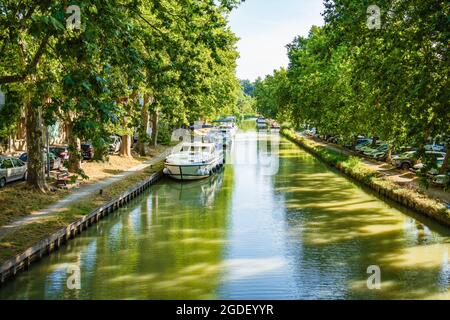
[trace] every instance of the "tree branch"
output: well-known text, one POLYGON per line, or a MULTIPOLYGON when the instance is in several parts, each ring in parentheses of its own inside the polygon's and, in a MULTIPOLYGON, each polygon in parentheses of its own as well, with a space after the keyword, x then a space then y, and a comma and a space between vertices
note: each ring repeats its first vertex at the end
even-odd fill
POLYGON ((27 76, 33 72, 42 56, 49 41, 50 37, 50 35, 46 35, 42 40, 37 51, 34 56, 33 60, 28 65, 23 73, 15 75, 3 76, 0 77, 0 85, 2 84, 20 82, 24 81, 27 76))

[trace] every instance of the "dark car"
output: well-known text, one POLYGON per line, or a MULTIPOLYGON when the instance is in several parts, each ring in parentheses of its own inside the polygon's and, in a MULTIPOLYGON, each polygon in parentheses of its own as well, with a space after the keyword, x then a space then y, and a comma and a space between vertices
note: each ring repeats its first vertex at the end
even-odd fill
POLYGON ((69 154, 68 147, 66 146, 50 146, 49 149, 49 151, 55 155, 63 160, 68 160, 69 158, 69 154))
POLYGON ((83 159, 88 160, 92 160, 94 157, 94 149, 93 144, 89 142, 86 142, 81 144, 81 151, 83 159))
MULTIPOLYGON (((62 167, 62 159, 54 155, 53 153, 49 152, 45 158, 44 160, 46 163, 48 157, 50 164, 50 170, 56 170, 62 167)), ((25 151, 19 158, 20 160, 26 163, 28 160, 28 155, 25 151)), ((46 167, 46 172, 47 170, 47 165, 46 167)))
MULTIPOLYGON (((356 139, 354 147, 370 144, 372 141, 372 139, 360 136, 356 139)), ((348 142, 343 146, 349 149, 352 149, 353 147, 353 142, 348 142)))

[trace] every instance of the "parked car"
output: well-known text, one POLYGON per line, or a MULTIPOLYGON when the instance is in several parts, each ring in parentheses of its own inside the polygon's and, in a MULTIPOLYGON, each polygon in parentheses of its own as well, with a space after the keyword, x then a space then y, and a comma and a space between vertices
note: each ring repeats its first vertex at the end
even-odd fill
POLYGON ((109 148, 109 152, 115 154, 113 153, 118 153, 120 149, 121 143, 121 138, 117 136, 113 135, 108 139, 110 139, 109 148))
POLYGON ((316 128, 312 128, 312 129, 305 130, 304 133, 307 135, 311 136, 315 136, 317 133, 317 132, 316 128))
POLYGON ((94 149, 93 144, 89 142, 86 142, 81 144, 81 151, 83 159, 88 160, 90 160, 94 158, 94 149))
POLYGON ((443 152, 447 151, 445 149, 445 145, 443 144, 435 144, 435 143, 433 144, 425 145, 425 150, 432 151, 443 152))
MULTIPOLYGON (((355 145, 355 149, 358 147, 360 147, 368 145, 372 143, 372 139, 359 136, 356 141, 355 145)), ((349 149, 351 149, 353 146, 353 142, 348 142, 343 146, 349 149)))
POLYGON ((364 152, 364 155, 377 160, 383 160, 386 158, 389 147, 388 144, 381 144, 380 146, 375 149, 369 150, 364 152))
POLYGON ((336 143, 334 144, 338 143, 338 139, 337 138, 333 136, 327 135, 324 140, 325 140, 330 143, 336 143))
POLYGON ((376 150, 382 146, 387 144, 386 143, 382 141, 377 141, 374 148, 372 145, 373 144, 367 144, 361 147, 358 147, 356 150, 361 153, 364 154, 366 152, 368 152, 376 150))
POLYGON ((63 160, 68 160, 69 158, 69 154, 68 147, 66 146, 50 146, 49 149, 49 151, 55 155, 63 160))
POLYGON ((391 161, 392 165, 398 168, 404 169, 408 169, 415 165, 415 164, 417 160, 415 159, 416 151, 407 151, 409 152, 404 152, 397 155, 393 156, 391 161))
POLYGON ((26 180, 27 176, 27 164, 22 161, 16 158, 10 157, 4 157, 0 156, 0 188, 5 187, 6 183, 17 180, 22 180, 20 179, 26 180))
POLYGON ((433 177, 432 180, 432 184, 438 186, 444 186, 449 184, 450 180, 450 171, 446 174, 439 174, 433 177))
MULTIPOLYGON (((417 151, 413 150, 415 151, 407 151, 393 157, 391 162, 395 167, 405 169, 409 169, 411 168, 418 163, 419 160, 416 158, 417 151)), ((441 158, 445 157, 445 154, 441 152, 430 151, 426 151, 427 156, 428 155, 435 155, 438 157, 436 158, 441 158)))
MULTIPOLYGON (((50 170, 56 170, 62 167, 63 162, 62 159, 54 155, 54 154, 50 152, 44 157, 44 161, 47 162, 47 157, 48 157, 50 164, 50 170)), ((28 161, 28 153, 26 152, 22 154, 21 154, 19 158, 21 161, 26 162, 28 161)), ((47 171, 47 165, 46 167, 46 173, 47 171)))
MULTIPOLYGON (((427 174, 430 176, 434 176, 439 174, 439 168, 443 165, 444 157, 440 157, 435 159, 435 167, 428 170, 427 174)), ((426 164, 423 163, 419 163, 415 165, 409 170, 415 173, 417 173, 421 171, 423 171, 424 166, 426 171, 426 164)))
POLYGON ((372 139, 368 139, 368 140, 362 142, 355 147, 355 150, 358 152, 362 153, 371 149, 371 145, 373 140, 372 139))

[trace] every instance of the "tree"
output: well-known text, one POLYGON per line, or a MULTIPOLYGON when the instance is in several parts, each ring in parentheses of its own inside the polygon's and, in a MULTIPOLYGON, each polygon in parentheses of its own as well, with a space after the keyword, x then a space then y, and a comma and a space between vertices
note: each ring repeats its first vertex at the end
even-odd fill
POLYGON ((249 80, 240 80, 240 84, 242 88, 242 91, 247 95, 251 97, 254 97, 255 91, 255 84, 253 83, 249 80))
MULTIPOLYGON (((145 134, 149 117, 152 123, 151 145, 156 145, 160 118, 171 125, 186 124, 200 117, 213 117, 221 112, 231 110, 236 107, 238 82, 235 76, 236 38, 227 26, 227 14, 240 3, 236 0, 208 1, 181 0, 135 1, 120 1, 81 0, 76 3, 80 8, 82 20, 80 30, 66 28, 66 13, 67 1, 12 1, 0 3, 0 84, 5 85, 8 92, 17 92, 17 99, 12 99, 18 109, 24 105, 27 112, 27 142, 29 154, 29 184, 45 192, 45 178, 42 172, 43 163, 42 138, 43 126, 52 124, 57 120, 64 122, 68 132, 70 153, 69 170, 82 174, 81 166, 80 141, 91 140, 96 148, 96 157, 102 158, 107 152, 108 138, 111 133, 119 133, 123 136, 122 155, 131 156, 131 136, 138 127, 140 140, 146 139, 145 134), (146 95, 144 106, 137 102, 142 95, 146 95)), ((139 142, 140 154, 145 153, 144 141, 139 142)), ((6 126, 2 123, 0 127, 13 131, 14 125, 6 126)))
MULTIPOLYGON (((448 60, 448 34, 450 5, 445 1, 435 1, 431 2, 414 0, 380 2, 380 29, 368 28, 367 10, 371 2, 352 0, 325 0, 325 26, 313 27, 307 37, 297 37, 288 47, 289 65, 286 79, 277 75, 278 71, 256 84, 257 106, 263 113, 272 116, 285 109, 291 121, 298 126, 306 124, 316 127, 322 134, 334 135, 344 141, 354 140, 360 134, 376 137, 389 143, 391 149, 407 145, 417 147, 420 154, 424 155, 424 145, 437 137, 448 145, 450 125, 448 82, 449 67, 448 60), (285 98, 279 99, 280 92, 287 93, 285 98), (279 87, 287 89, 279 91, 279 87)), ((448 159, 447 154, 442 171, 448 170, 448 159)))

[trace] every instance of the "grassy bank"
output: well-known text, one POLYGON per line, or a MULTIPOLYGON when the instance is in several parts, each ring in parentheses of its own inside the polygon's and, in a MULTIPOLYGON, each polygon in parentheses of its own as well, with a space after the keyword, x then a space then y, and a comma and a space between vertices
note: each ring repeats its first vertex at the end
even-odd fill
MULTIPOLYGON (((46 208, 71 194, 74 189, 69 190, 57 189, 44 194, 30 187, 24 182, 18 182, 0 189, 0 226, 8 225, 19 219, 29 216, 35 212, 46 208)), ((151 157, 139 157, 127 158, 116 156, 110 156, 106 162, 92 161, 83 163, 82 167, 89 179, 80 181, 81 186, 93 184, 123 172, 146 161, 151 159, 151 157)), ((160 146, 154 150, 151 156, 156 156, 164 151, 167 147, 160 146)), ((48 181, 49 187, 54 184, 55 180, 54 178, 48 181)))
POLYGON ((46 217, 25 225, 18 227, 13 231, 0 239, 0 263, 22 252, 44 238, 64 227, 88 214, 98 207, 108 202, 112 199, 120 195, 135 185, 147 178, 152 174, 162 169, 164 163, 162 162, 146 168, 127 177, 104 188, 102 194, 97 192, 64 208, 57 214, 46 217))
POLYGON ((280 132, 290 140, 299 145, 329 165, 336 168, 348 176, 369 187, 377 193, 401 204, 406 207, 415 211, 426 215, 450 227, 450 211, 443 204, 438 201, 420 193, 416 190, 403 187, 383 177, 380 173, 364 164, 359 157, 351 156, 345 154, 318 144, 313 141, 299 137, 293 130, 284 128, 280 132))

